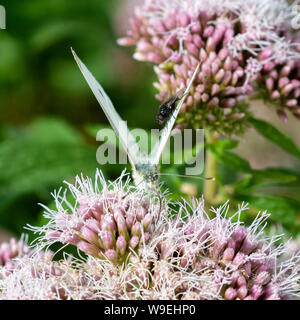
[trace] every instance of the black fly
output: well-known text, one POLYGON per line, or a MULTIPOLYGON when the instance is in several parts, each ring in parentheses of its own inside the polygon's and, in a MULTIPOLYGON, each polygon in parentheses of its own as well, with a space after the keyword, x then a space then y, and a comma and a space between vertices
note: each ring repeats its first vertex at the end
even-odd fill
POLYGON ((174 110, 176 106, 176 102, 180 101, 183 98, 178 96, 182 93, 183 89, 181 89, 175 95, 171 97, 160 105, 156 118, 157 121, 160 125, 164 123, 166 119, 168 119, 174 110))

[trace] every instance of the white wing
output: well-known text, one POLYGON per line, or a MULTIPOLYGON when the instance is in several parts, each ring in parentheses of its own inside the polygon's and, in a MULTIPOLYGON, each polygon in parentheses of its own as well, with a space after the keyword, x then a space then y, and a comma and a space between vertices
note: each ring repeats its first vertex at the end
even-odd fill
POLYGON ((158 165, 161 155, 170 135, 178 114, 181 108, 182 104, 183 104, 192 84, 197 73, 199 69, 201 62, 199 62, 189 83, 184 93, 183 97, 178 104, 171 116, 168 120, 165 126, 162 131, 160 139, 156 144, 151 152, 149 159, 149 162, 154 165, 158 165))
POLYGON ((102 108, 110 123, 112 127, 116 133, 120 141, 122 146, 126 152, 133 168, 135 168, 136 163, 140 162, 141 156, 138 145, 136 140, 130 132, 125 122, 124 122, 116 111, 110 99, 104 90, 84 64, 78 57, 72 48, 71 49, 74 57, 83 75, 102 108))

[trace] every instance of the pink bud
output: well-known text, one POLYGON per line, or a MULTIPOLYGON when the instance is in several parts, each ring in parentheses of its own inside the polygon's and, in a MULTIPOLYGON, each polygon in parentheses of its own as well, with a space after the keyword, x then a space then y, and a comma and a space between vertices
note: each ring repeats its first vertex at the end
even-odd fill
POLYGON ((132 249, 136 248, 139 243, 140 240, 138 236, 134 236, 130 239, 129 243, 130 247, 134 248, 132 249))
POLYGON ((123 236, 119 236, 116 242, 116 246, 120 251, 120 252, 122 256, 125 252, 127 245, 127 243, 124 237, 123 236))
POLYGON ((163 57, 159 54, 155 52, 151 52, 147 54, 147 60, 150 62, 154 63, 158 63, 158 64, 164 61, 164 57, 163 57))
POLYGON ((194 43, 190 42, 189 42, 185 43, 185 44, 188 51, 189 52, 195 56, 197 57, 199 53, 199 51, 197 47, 194 43))
POLYGON ((247 258, 243 253, 239 252, 235 255, 233 262, 235 265, 240 266, 238 265, 242 265, 246 262, 246 258, 247 258))
POLYGON ((282 77, 284 78, 280 78, 279 80, 278 87, 281 89, 282 88, 289 83, 289 79, 286 77, 282 77))
POLYGON ((262 294, 263 291, 262 286, 254 284, 251 289, 250 291, 250 295, 254 298, 253 299, 257 300, 262 294))
POLYGON ((274 85, 274 80, 271 78, 267 78, 266 81, 266 86, 269 92, 270 90, 270 93, 273 89, 274 85))
POLYGON ((215 51, 216 47, 216 45, 214 39, 210 37, 210 38, 207 39, 206 46, 206 51, 208 52, 215 51))
POLYGON ((212 74, 215 75, 219 70, 220 66, 217 62, 213 62, 211 65, 212 74))
POLYGON ((54 231, 51 230, 47 231, 46 230, 45 237, 48 239, 55 239, 60 237, 62 233, 63 232, 58 231, 54 231))
POLYGON ((205 62, 208 56, 206 52, 202 47, 200 50, 200 52, 199 57, 200 61, 204 62, 204 60, 205 62))
POLYGON ((243 286, 238 289, 237 294, 238 298, 242 300, 247 296, 248 292, 248 291, 246 286, 243 286))
POLYGON ((115 262, 117 259, 117 252, 115 250, 111 249, 107 250, 106 249, 105 254, 106 258, 111 261, 115 262))
POLYGON ((202 28, 201 29, 201 25, 199 21, 195 21, 197 22, 194 22, 191 28, 191 31, 196 34, 199 34, 200 33, 202 28))
POLYGON ((275 90, 277 91, 273 91, 271 95, 271 99, 276 100, 280 98, 280 94, 279 91, 275 90))
POLYGON ((140 52, 136 52, 133 54, 133 58, 138 61, 145 61, 147 60, 147 56, 144 54, 140 52))
POLYGON ((176 27, 176 20, 174 15, 169 15, 165 21, 164 20, 165 25, 168 29, 172 29, 176 27))
POLYGON ((227 57, 224 63, 224 68, 223 66, 224 70, 231 70, 232 66, 232 61, 230 57, 227 57))
POLYGON ((97 233, 101 230, 101 226, 100 222, 95 219, 91 218, 86 221, 85 226, 89 228, 89 229, 95 233, 97 233))
POLYGON ((237 294, 236 290, 234 288, 230 287, 228 288, 227 288, 225 292, 224 297, 227 300, 234 300, 236 298, 237 294))
POLYGON ((223 80, 225 73, 224 69, 220 69, 216 75, 215 76, 215 81, 219 83, 220 82, 223 80))
POLYGON ((206 27, 203 32, 203 37, 207 38, 212 36, 214 32, 214 28, 211 24, 210 26, 206 27))
POLYGON ((201 98, 203 102, 207 102, 209 99, 209 95, 205 93, 203 94, 202 94, 201 98))
POLYGON ((225 32, 224 37, 224 42, 226 42, 232 38, 234 34, 234 30, 230 28, 231 29, 227 29, 225 32))
POLYGON ((218 84, 213 84, 212 87, 211 91, 211 95, 213 96, 219 93, 220 92, 220 88, 218 84))
POLYGON ((291 67, 287 65, 283 67, 280 72, 280 76, 283 77, 288 76, 291 71, 291 67))
POLYGON ((81 230, 81 234, 84 239, 88 242, 94 244, 96 246, 100 245, 99 244, 98 242, 98 238, 97 234, 92 231, 88 228, 84 226, 81 230))
POLYGON ((104 206, 102 201, 98 201, 100 202, 96 202, 91 208, 91 210, 93 214, 96 219, 100 220, 102 214, 104 214, 104 206))
POLYGON ((271 276, 270 275, 267 271, 263 271, 265 272, 261 272, 255 277, 254 282, 259 285, 264 285, 269 281, 271 276))
POLYGON ((150 51, 154 49, 152 45, 153 44, 151 44, 147 41, 144 39, 142 39, 138 41, 136 46, 139 51, 145 52, 150 51))
POLYGON ((85 241, 80 241, 77 243, 77 247, 84 252, 93 256, 98 256, 98 255, 100 252, 96 247, 89 243, 85 241))
POLYGON ((154 30, 159 33, 163 33, 167 31, 167 29, 163 22, 160 20, 156 20, 154 24, 153 25, 154 30))
POLYGON ((212 98, 208 104, 209 108, 210 107, 218 106, 219 104, 219 98, 215 97, 213 98, 212 98))
POLYGON ((225 72, 222 83, 223 86, 227 86, 230 82, 231 79, 232 81, 232 85, 236 85, 235 80, 234 82, 234 77, 232 75, 231 71, 225 71, 225 72))
POLYGON ((237 286, 239 287, 246 286, 247 282, 244 276, 240 275, 237 279, 237 286))
POLYGON ((300 96, 300 88, 297 88, 294 92, 294 98, 298 99, 300 96))
POLYGON ((132 46, 136 44, 136 40, 134 38, 128 37, 125 37, 117 39, 117 43, 122 46, 132 46))
POLYGON ((194 103, 193 98, 191 95, 187 97, 189 98, 186 99, 186 103, 187 107, 192 107, 194 103))
POLYGON ((247 229, 244 227, 239 227, 233 232, 232 237, 232 238, 236 243, 237 247, 239 247, 242 241, 243 241, 247 234, 247 229))
POLYGON ((223 48, 219 51, 218 55, 221 60, 223 60, 227 58, 229 54, 229 53, 228 49, 224 48, 223 48))
POLYGON ((194 94, 194 98, 196 102, 199 102, 201 99, 201 94, 199 92, 195 92, 194 94))
POLYGON ((132 226, 131 233, 131 234, 135 236, 139 236, 140 238, 141 234, 141 226, 140 222, 134 222, 136 223, 132 226))
POLYGON ((273 52, 271 48, 266 48, 262 50, 260 54, 260 58, 263 60, 264 60, 272 56, 273 52))
POLYGON ((278 72, 276 70, 272 70, 270 73, 270 77, 272 77, 275 81, 278 77, 278 72))
POLYGON ((297 106, 298 102, 297 99, 291 99, 289 100, 284 104, 288 107, 293 107, 297 106))
POLYGON ((188 26, 190 23, 190 17, 185 13, 184 12, 180 13, 177 17, 179 18, 178 21, 181 26, 184 27, 188 26))
POLYGON ((223 254, 223 260, 227 261, 231 261, 233 258, 235 254, 235 253, 234 249, 230 248, 226 248, 223 254))
POLYGON ((203 47, 203 43, 202 39, 199 34, 194 34, 193 37, 193 41, 195 45, 199 48, 202 48, 203 47))
POLYGON ((290 83, 286 85, 282 90, 284 96, 286 96, 292 91, 294 87, 292 83, 290 83))
POLYGON ((100 234, 100 237, 104 247, 107 251, 107 249, 112 249, 114 245, 114 242, 112 234, 108 231, 102 231, 98 234, 100 234))
POLYGON ((101 223, 101 230, 104 230, 115 233, 117 229, 115 222, 112 216, 108 214, 102 216, 101 223))

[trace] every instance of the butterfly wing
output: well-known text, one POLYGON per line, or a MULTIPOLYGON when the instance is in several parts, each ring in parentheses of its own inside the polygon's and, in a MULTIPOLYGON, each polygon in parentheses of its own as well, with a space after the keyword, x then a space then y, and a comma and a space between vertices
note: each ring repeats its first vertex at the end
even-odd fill
POLYGON ((184 93, 182 98, 176 107, 174 111, 168 120, 165 126, 162 130, 161 134, 160 139, 156 144, 151 152, 149 159, 149 162, 154 165, 158 165, 161 155, 166 144, 168 140, 177 117, 183 103, 184 103, 185 99, 187 96, 191 86, 198 71, 200 66, 201 62, 199 62, 190 81, 189 82, 187 87, 184 93))
POLYGON ((74 57, 83 75, 103 110, 120 141, 123 148, 127 153, 132 166, 135 170, 135 165, 139 162, 141 157, 138 145, 136 140, 130 132, 125 122, 124 122, 116 111, 110 99, 104 90, 84 64, 78 57, 73 49, 71 48, 74 57))

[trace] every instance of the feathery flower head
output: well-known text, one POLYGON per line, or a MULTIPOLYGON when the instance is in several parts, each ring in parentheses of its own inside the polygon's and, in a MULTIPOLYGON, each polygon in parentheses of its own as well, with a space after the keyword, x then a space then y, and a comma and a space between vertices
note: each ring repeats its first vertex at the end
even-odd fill
POLYGON ((97 171, 94 183, 90 178, 86 178, 77 176, 76 181, 74 185, 67 183, 70 194, 65 189, 64 193, 60 188, 59 192, 53 194, 56 204, 56 210, 52 210, 46 207, 44 216, 50 220, 47 224, 41 227, 29 227, 32 230, 43 235, 36 240, 41 242, 44 246, 48 246, 55 242, 74 245, 87 254, 102 259, 107 259, 115 263, 121 263, 126 260, 129 253, 138 249, 140 244, 148 241, 153 231, 153 217, 158 217, 160 208, 157 200, 148 193, 129 185, 129 176, 123 173, 115 182, 106 182, 101 172, 97 171), (73 197, 72 204, 67 200, 70 195, 73 197), (122 180, 127 176, 127 180, 124 184, 122 180))
POLYGON ((57 261, 52 261, 52 254, 41 254, 41 250, 37 253, 30 257, 26 256, 22 258, 17 259, 18 267, 7 275, 4 268, 0 270, 2 277, 0 281, 0 298, 3 300, 77 300, 90 299, 93 293, 86 278, 85 278, 83 269, 73 267, 70 257, 57 261))
POLYGON ((277 55, 274 55, 274 46, 266 48, 259 54, 259 60, 263 62, 263 68, 259 78, 258 79, 258 85, 263 99, 275 106, 279 117, 286 123, 288 119, 287 112, 291 112, 296 118, 300 119, 300 40, 300 32, 291 33, 289 29, 284 31, 285 37, 280 39, 282 40, 277 42, 277 55))
POLYGON ((50 222, 42 229, 30 227, 34 230, 44 233, 33 255, 26 255, 14 259, 17 267, 7 273, 6 266, 0 267, 0 298, 6 299, 179 299, 210 300, 214 299, 237 300, 273 300, 290 299, 300 296, 300 253, 286 256, 287 246, 277 243, 281 236, 264 236, 264 228, 269 215, 264 212, 258 214, 250 226, 245 226, 240 219, 242 212, 247 209, 247 205, 242 204, 234 215, 228 216, 229 207, 228 203, 216 209, 210 209, 214 214, 213 219, 205 213, 203 200, 182 201, 176 204, 179 209, 174 217, 169 201, 162 202, 163 206, 159 206, 150 195, 129 187, 127 179, 125 185, 129 190, 125 191, 121 180, 125 177, 124 173, 116 182, 105 182, 101 173, 97 171, 95 185, 91 180, 77 177, 75 185, 67 184, 76 201, 75 207, 68 202, 69 213, 63 208, 62 197, 66 202, 66 195, 57 198, 57 211, 47 210, 46 216, 50 217, 50 222), (55 241, 75 244, 79 249, 86 248, 87 257, 78 259, 71 257, 53 262, 53 254, 43 254, 39 246, 50 245, 55 241), (88 237, 82 229, 90 218, 97 220, 100 228, 94 231, 95 237, 88 237), (113 215, 115 225, 107 225, 105 215, 114 213, 120 207, 124 209, 125 228, 118 215, 113 215), (107 248, 101 235, 102 230, 111 232, 114 240, 111 247, 107 248), (122 236, 126 239, 125 253, 121 252, 118 239, 122 236), (144 219, 149 212, 154 215, 146 227, 144 219), (75 216, 74 221, 62 217, 61 213, 75 216), (141 233, 133 246, 132 240, 139 229, 141 233), (117 258, 108 255, 107 250, 115 250, 117 258), (94 247, 80 245, 80 241, 84 241, 94 247), (80 236, 78 242, 69 239, 76 239, 74 235, 80 236), (134 210, 134 222, 130 221, 134 210), (101 183, 101 192, 96 183, 101 183), (133 227, 138 222, 140 227, 133 227), (79 209, 84 203, 84 209, 79 209))
POLYGON ((21 238, 18 242, 15 238, 11 238, 8 242, 2 242, 0 245, 0 264, 1 266, 5 266, 11 262, 14 258, 19 258, 24 256, 30 254, 31 251, 27 244, 27 237, 23 235, 22 236, 21 238))
POLYGON ((239 133, 244 130, 249 113, 245 98, 253 92, 254 84, 263 69, 270 68, 270 63, 285 63, 290 60, 299 60, 300 54, 295 50, 296 44, 281 34, 281 30, 287 28, 287 22, 291 15, 292 11, 285 0, 272 1, 268 0, 253 0, 249 1, 235 0, 226 1, 216 0, 187 0, 183 1, 145 0, 142 6, 136 8, 127 36, 118 40, 119 45, 136 46, 135 59, 155 64, 154 68, 159 80, 153 84, 160 91, 155 97, 161 101, 178 92, 182 85, 186 86, 199 61, 202 62, 199 73, 194 82, 183 106, 178 120, 180 129, 189 126, 196 128, 203 127, 215 129, 223 134, 239 133), (261 59, 265 52, 272 49, 267 59, 261 59))
POLYGON ((182 203, 180 214, 173 220, 161 216, 161 222, 156 227, 156 231, 151 240, 138 254, 130 267, 130 282, 135 285, 137 295, 144 299, 192 299, 201 300, 205 299, 248 300, 262 299, 266 300, 289 299, 300 294, 299 282, 300 278, 300 257, 299 253, 288 259, 282 260, 280 259, 286 248, 282 245, 275 246, 280 237, 263 238, 263 230, 269 215, 264 212, 259 214, 249 227, 244 226, 240 219, 241 213, 247 209, 247 205, 241 205, 237 213, 230 218, 226 217, 229 208, 227 204, 217 209, 213 209, 216 218, 210 218, 205 214, 202 201, 195 201, 191 204, 182 203))

